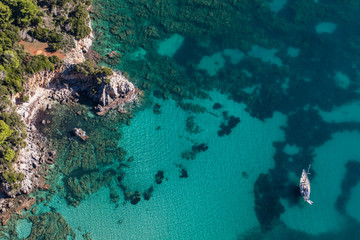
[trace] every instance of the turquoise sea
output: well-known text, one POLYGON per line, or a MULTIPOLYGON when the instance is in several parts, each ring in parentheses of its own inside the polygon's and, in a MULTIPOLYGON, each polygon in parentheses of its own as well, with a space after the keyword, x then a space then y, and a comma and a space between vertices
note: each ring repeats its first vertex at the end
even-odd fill
POLYGON ((1 234, 4 239, 165 239, 264 240, 291 239, 357 239, 360 233, 360 68, 359 1, 311 0, 176 0, 170 1, 148 0, 94 0, 91 17, 96 39, 92 48, 102 56, 99 63, 123 72, 143 93, 140 101, 129 108, 127 113, 110 112, 105 118, 96 116, 91 102, 85 98, 76 106, 55 105, 49 117, 53 123, 43 129, 57 153, 56 164, 51 165, 47 181, 52 186, 49 192, 34 192, 37 202, 33 211, 25 212, 1 234), (314 204, 310 205, 301 198, 298 185, 302 170, 310 166, 311 198, 314 204), (91 137, 85 142, 78 141, 70 132, 75 127, 82 127, 91 137))

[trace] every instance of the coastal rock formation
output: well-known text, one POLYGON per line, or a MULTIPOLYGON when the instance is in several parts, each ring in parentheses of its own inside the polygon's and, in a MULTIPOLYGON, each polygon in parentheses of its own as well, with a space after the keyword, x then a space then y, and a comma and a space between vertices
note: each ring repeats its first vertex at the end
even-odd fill
MULTIPOLYGON (((106 114, 109 110, 113 109, 117 109, 121 112, 124 107, 127 103, 135 102, 139 94, 139 90, 124 76, 119 72, 114 71, 112 75, 106 77, 102 77, 100 85, 94 84, 92 77, 94 76, 86 76, 76 73, 71 72, 71 70, 64 72, 61 78, 63 82, 67 84, 63 86, 65 87, 75 95, 79 93, 86 94, 89 98, 93 99, 96 106, 97 114, 102 115, 106 114)), ((60 90, 55 91, 59 92, 60 90)))
POLYGON ((135 101, 137 96, 138 92, 132 83, 127 79, 119 72, 114 72, 113 76, 108 77, 110 81, 101 85, 97 95, 94 96, 94 100, 100 104, 96 107, 99 110, 98 115, 104 115, 108 110, 118 108, 118 109, 123 108, 124 104, 129 103, 135 101))
POLYGON ((17 207, 16 212, 16 213, 20 215, 22 210, 25 209, 26 211, 30 210, 33 205, 34 205, 36 201, 35 197, 33 197, 23 200, 21 205, 17 207))
MULTIPOLYGON (((27 136, 25 140, 26 144, 25 148, 20 149, 18 159, 13 165, 14 170, 24 175, 22 181, 18 182, 20 186, 15 189, 12 185, 5 183, 0 185, 0 190, 5 196, 13 198, 19 195, 31 193, 36 188, 43 190, 48 190, 50 185, 44 184, 44 180, 41 176, 42 169, 45 170, 49 167, 45 163, 52 164, 55 159, 55 154, 48 154, 52 151, 47 146, 47 139, 42 136, 37 129, 43 127, 38 125, 39 121, 36 116, 39 110, 46 111, 51 110, 51 104, 55 102, 62 104, 72 104, 78 100, 81 94, 86 94, 92 98, 97 105, 98 114, 102 115, 111 109, 117 109, 122 110, 125 104, 131 102, 135 101, 138 94, 138 89, 119 72, 114 72, 114 74, 103 79, 102 84, 86 81, 90 76, 80 76, 72 73, 71 70, 77 63, 81 63, 85 61, 84 54, 90 51, 94 36, 92 31, 89 36, 79 41, 75 39, 75 48, 68 52, 63 60, 62 66, 57 68, 53 71, 44 71, 34 74, 25 81, 24 90, 29 98, 27 102, 19 101, 20 95, 18 94, 12 98, 13 103, 17 103, 17 112, 21 117, 24 123, 27 136)), ((83 140, 87 139, 86 133, 81 129, 74 129, 74 133, 83 140)), ((6 208, 9 217, 14 210, 0 201, 0 209, 6 208)), ((133 200, 137 202, 140 198, 136 195, 133 200)), ((48 122, 40 118, 40 122, 48 123, 48 122)), ((90 21, 87 23, 90 28, 90 21)), ((4 217, 4 222, 8 218, 4 217)))
MULTIPOLYGON (((94 38, 94 34, 92 29, 91 33, 86 37, 78 41, 74 39, 75 43, 75 48, 66 54, 66 56, 63 61, 64 61, 65 65, 70 65, 84 62, 85 58, 84 53, 87 53, 91 48, 94 38)), ((86 24, 87 26, 91 28, 91 22, 89 18, 86 24)))
POLYGON ((133 84, 126 79, 123 75, 117 72, 116 72, 111 76, 109 78, 111 83, 107 84, 103 84, 100 89, 100 93, 95 97, 99 99, 98 100, 99 104, 103 106, 109 105, 115 100, 119 98, 123 98, 127 97, 130 92, 130 98, 132 97, 131 93, 135 93, 135 88, 133 84))
POLYGON ((74 128, 73 130, 74 134, 80 138, 84 141, 90 137, 88 136, 87 136, 85 131, 80 128, 74 128))

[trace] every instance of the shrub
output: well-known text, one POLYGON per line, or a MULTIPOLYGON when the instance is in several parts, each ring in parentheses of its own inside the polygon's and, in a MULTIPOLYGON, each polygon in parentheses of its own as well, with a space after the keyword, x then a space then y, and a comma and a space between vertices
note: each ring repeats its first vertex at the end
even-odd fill
POLYGON ((6 27, 6 26, 9 21, 9 19, 11 15, 11 11, 9 7, 9 6, 6 5, 1 2, 0 3, 0 26, 5 27, 6 27))
POLYGON ((34 73, 38 72, 42 70, 54 70, 54 64, 50 62, 50 61, 46 56, 42 55, 35 55, 37 56, 33 56, 26 64, 26 72, 30 73, 34 73))
POLYGON ((110 84, 111 80, 109 78, 105 78, 104 81, 105 84, 110 84))
POLYGON ((29 96, 25 94, 21 94, 21 101, 24 102, 28 102, 29 100, 29 96))
POLYGON ((16 52, 12 50, 5 50, 1 56, 1 59, 3 63, 4 66, 15 69, 18 68, 20 64, 18 56, 16 52))
POLYGON ((113 70, 111 68, 107 67, 102 67, 102 74, 106 75, 104 76, 109 76, 113 75, 113 70))
POLYGON ((9 125, 8 125, 2 120, 0 120, 0 144, 4 142, 13 132, 10 128, 9 125))
POLYGON ((69 2, 69 0, 57 0, 56 3, 56 5, 63 7, 65 4, 69 2))
POLYGON ((75 65, 74 70, 74 71, 84 75, 86 76, 94 74, 95 72, 96 65, 95 64, 92 60, 88 59, 86 59, 83 63, 77 64, 75 65))
POLYGON ((29 31, 29 34, 33 36, 35 38, 40 41, 44 41, 43 42, 47 40, 47 36, 49 31, 51 31, 47 28, 38 27, 35 29, 33 29, 29 31))
POLYGON ((23 90, 22 83, 22 75, 14 71, 9 71, 11 72, 8 72, 4 80, 5 85, 6 85, 17 92, 21 92, 23 90))
POLYGON ((91 33, 91 29, 85 24, 85 20, 81 19, 75 19, 74 21, 73 19, 72 25, 71 34, 73 34, 78 40, 83 38, 90 34, 91 33))
POLYGON ((5 182, 10 183, 14 183, 18 181, 22 181, 24 179, 24 175, 22 173, 18 173, 13 170, 7 169, 9 170, 5 170, 2 174, 2 176, 5 182))
POLYGON ((16 24, 20 26, 25 27, 29 26, 32 19, 37 14, 38 10, 37 6, 30 0, 18 0, 12 5, 13 17, 14 19, 16 24))
POLYGON ((60 49, 62 48, 62 47, 61 43, 50 43, 49 41, 47 49, 49 52, 55 52, 60 49))
POLYGON ((47 38, 48 41, 53 43, 57 42, 61 42, 63 39, 63 35, 54 31, 50 31, 47 38))
POLYGON ((39 16, 36 16, 32 18, 31 23, 32 26, 38 26, 42 24, 43 23, 43 19, 39 16))
POLYGON ((54 64, 54 65, 58 65, 61 61, 59 57, 54 55, 52 56, 51 56, 48 58, 50 62, 54 64))
POLYGON ((79 6, 70 14, 71 18, 77 19, 81 19, 85 20, 88 16, 88 14, 85 8, 86 7, 80 6, 79 6))
POLYGON ((3 157, 6 161, 10 163, 14 158, 15 156, 15 150, 14 152, 11 148, 7 148, 4 153, 3 155, 4 155, 3 157))

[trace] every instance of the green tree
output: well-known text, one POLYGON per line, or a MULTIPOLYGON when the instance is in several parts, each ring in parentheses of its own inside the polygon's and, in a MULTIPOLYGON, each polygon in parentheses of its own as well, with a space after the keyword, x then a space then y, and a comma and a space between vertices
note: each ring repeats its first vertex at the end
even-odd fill
POLYGON ((18 56, 16 52, 12 50, 6 50, 2 55, 2 59, 4 63, 5 66, 11 68, 16 69, 18 68, 20 64, 18 56))
POLYGON ((37 6, 30 0, 17 0, 14 10, 15 14, 14 19, 15 17, 16 23, 20 26, 25 26, 23 27, 29 26, 30 23, 33 17, 37 15, 38 10, 37 6))
POLYGON ((32 57, 26 64, 26 72, 30 73, 34 73, 38 72, 42 70, 54 70, 54 64, 49 61, 48 57, 47 57, 43 55, 35 55, 37 56, 32 56, 32 57))
POLYGON ((0 144, 4 142, 6 138, 8 138, 13 132, 7 124, 2 120, 0 120, 0 144))
POLYGON ((57 65, 61 63, 61 61, 59 57, 55 55, 48 57, 49 61, 55 65, 57 65))
POLYGON ((9 169, 5 171, 2 173, 3 179, 4 177, 5 182, 10 183, 15 183, 17 181, 22 181, 24 179, 24 175, 21 173, 17 173, 14 171, 9 169))
POLYGON ((106 76, 110 76, 113 75, 113 72, 111 68, 104 66, 106 67, 102 67, 101 72, 103 74, 106 76))
POLYGON ((6 5, 1 2, 0 3, 0 26, 2 27, 6 27, 6 26, 9 21, 11 15, 11 11, 9 7, 9 6, 6 5))
POLYGON ((78 40, 83 38, 90 34, 91 33, 91 29, 87 26, 86 27, 85 20, 83 19, 75 19, 72 23, 71 35, 72 33, 78 40))
POLYGON ((14 151, 10 148, 9 148, 5 150, 3 158, 8 162, 10 163, 14 158, 15 156, 15 151, 14 151))

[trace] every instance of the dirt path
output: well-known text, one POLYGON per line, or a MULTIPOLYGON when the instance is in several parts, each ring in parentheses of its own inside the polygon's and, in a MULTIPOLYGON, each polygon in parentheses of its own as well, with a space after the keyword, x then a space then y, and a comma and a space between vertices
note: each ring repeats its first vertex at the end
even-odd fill
POLYGON ((32 42, 27 42, 21 41, 20 44, 24 46, 24 50, 29 53, 33 55, 40 55, 40 54, 44 55, 48 57, 53 55, 58 56, 61 60, 65 58, 65 56, 64 54, 57 51, 55 52, 49 52, 45 49, 48 47, 48 44, 46 43, 36 41, 32 42))

